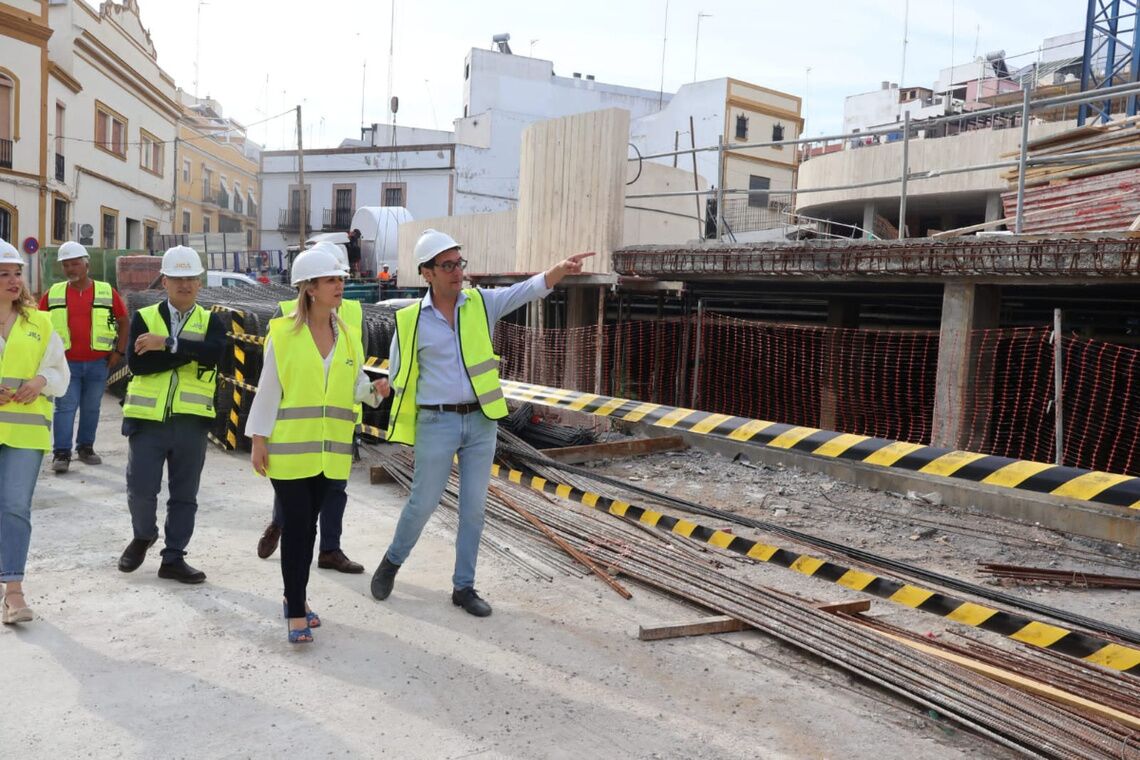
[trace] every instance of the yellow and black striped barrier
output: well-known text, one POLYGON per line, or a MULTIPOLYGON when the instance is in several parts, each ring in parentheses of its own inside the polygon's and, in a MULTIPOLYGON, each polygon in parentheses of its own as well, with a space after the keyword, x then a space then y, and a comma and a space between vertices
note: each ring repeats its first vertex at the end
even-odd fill
POLYGON ((732 441, 884 467, 1103 504, 1140 510, 1140 478, 1130 476, 955 450, 759 420, 503 380, 504 393, 509 400, 541 404, 732 441))
POLYGON ((232 404, 226 422, 225 431, 222 440, 226 450, 236 450, 238 446, 238 439, 240 432, 240 416, 245 397, 244 391, 253 388, 245 382, 246 372, 246 352, 243 344, 247 335, 244 321, 245 315, 243 311, 216 305, 211 307, 212 311, 219 314, 230 314, 230 330, 227 334, 233 338, 233 378, 227 378, 233 389, 232 404))
POLYGON ((1057 652, 1124 673, 1140 676, 1140 649, 1112 642, 1090 634, 1071 630, 891 579, 847 567, 819 558, 766 544, 628 503, 547 480, 539 476, 492 465, 492 476, 582 504, 591 508, 798 572, 959 623, 997 633, 1023 643, 1057 652))

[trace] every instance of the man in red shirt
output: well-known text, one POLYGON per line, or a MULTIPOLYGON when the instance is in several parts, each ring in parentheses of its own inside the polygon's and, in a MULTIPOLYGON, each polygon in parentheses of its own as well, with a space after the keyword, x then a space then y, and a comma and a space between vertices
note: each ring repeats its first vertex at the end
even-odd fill
POLYGON ((53 424, 54 440, 53 471, 58 474, 69 470, 76 412, 80 418, 75 453, 84 464, 97 465, 102 461, 93 448, 100 411, 101 400, 111 366, 119 365, 123 360, 128 331, 127 310, 120 296, 109 284, 89 278, 89 254, 81 244, 70 241, 60 246, 57 258, 68 281, 54 284, 41 298, 39 309, 49 314, 54 328, 63 340, 72 377, 67 392, 56 399, 53 424))

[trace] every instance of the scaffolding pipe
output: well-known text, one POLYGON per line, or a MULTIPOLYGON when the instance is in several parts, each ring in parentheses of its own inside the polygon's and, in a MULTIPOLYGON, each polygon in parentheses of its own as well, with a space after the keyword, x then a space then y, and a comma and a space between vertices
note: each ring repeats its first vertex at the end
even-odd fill
POLYGON ((724 138, 721 134, 718 138, 717 152, 718 176, 716 202, 716 242, 721 242, 723 231, 723 210, 725 169, 724 162, 724 138))
POLYGON ((1023 230, 1025 185, 1026 181, 1026 168, 1028 156, 1028 133, 1030 106, 1030 92, 1028 88, 1024 90, 1022 109, 1021 140, 1019 159, 1019 163, 1015 223, 1015 234, 1021 234, 1023 230))
POLYGON ((906 220, 909 165, 909 149, 911 114, 908 109, 904 114, 901 184, 899 211, 898 239, 906 238, 906 220))

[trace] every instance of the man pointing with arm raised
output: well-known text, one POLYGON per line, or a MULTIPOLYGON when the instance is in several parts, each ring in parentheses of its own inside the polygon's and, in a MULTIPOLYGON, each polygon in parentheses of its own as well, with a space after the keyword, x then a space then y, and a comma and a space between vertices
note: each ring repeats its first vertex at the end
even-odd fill
POLYGON ((505 289, 463 288, 465 261, 461 256, 460 245, 447 234, 430 229, 423 232, 414 249, 419 271, 429 285, 429 293, 420 301, 396 312, 396 333, 389 352, 391 385, 377 384, 382 395, 394 394, 387 440, 415 447, 415 466, 410 496, 402 511, 393 540, 371 580, 371 593, 381 601, 391 594, 396 573, 409 556, 432 512, 438 505, 449 478, 453 458, 458 457, 459 479, 459 515, 452 603, 481 618, 492 614, 491 606, 474 589, 476 562, 484 519, 485 501, 497 439, 497 421, 509 413, 499 380, 499 362, 492 345, 494 324, 503 316, 532 301, 546 297, 565 276, 582 272, 582 261, 594 253, 575 254, 546 271, 505 289))

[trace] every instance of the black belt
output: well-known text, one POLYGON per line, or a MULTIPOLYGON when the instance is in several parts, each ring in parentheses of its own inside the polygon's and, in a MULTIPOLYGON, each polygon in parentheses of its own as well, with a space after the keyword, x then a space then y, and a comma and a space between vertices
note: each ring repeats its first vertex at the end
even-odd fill
POLYGON ((447 404, 419 405, 419 409, 443 412, 453 412, 461 414, 465 414, 480 411, 480 405, 476 402, 471 403, 457 404, 447 404))

